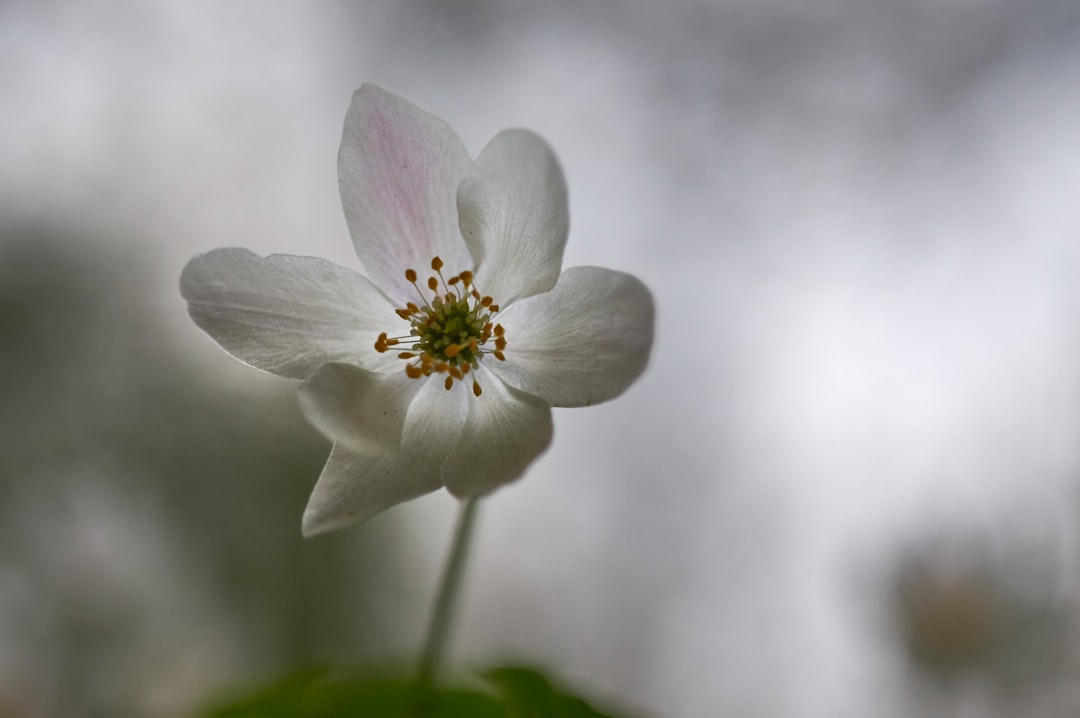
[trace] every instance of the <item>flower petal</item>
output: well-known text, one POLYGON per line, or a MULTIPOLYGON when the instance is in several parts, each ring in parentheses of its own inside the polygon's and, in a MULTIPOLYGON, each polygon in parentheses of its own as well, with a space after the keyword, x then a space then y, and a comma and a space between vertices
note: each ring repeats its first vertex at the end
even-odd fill
POLYGON ((405 466, 401 454, 366 454, 353 453, 340 444, 335 444, 306 507, 302 521, 302 534, 307 537, 339 529, 368 518, 388 508, 439 489, 441 485, 437 471, 405 466))
POLYGON ((244 249, 226 247, 194 257, 181 274, 180 289, 194 321, 231 355, 252 366, 288 378, 305 379, 326 361, 347 361, 372 369, 387 365, 387 359, 372 349, 379 332, 398 320, 386 298, 364 277, 348 269, 320 259, 288 255, 274 255, 264 258, 244 249))
POLYGON ((329 363, 322 366, 300 390, 298 395, 301 407, 309 421, 324 434, 343 448, 355 453, 376 453, 382 451, 395 451, 399 447, 409 406, 421 387, 420 382, 408 378, 403 371, 371 372, 349 364, 329 363))
POLYGON ((461 391, 446 391, 440 381, 420 379, 421 388, 411 405, 405 423, 400 450, 375 454, 351 452, 342 444, 335 445, 309 500, 303 519, 303 534, 308 536, 336 529, 367 518, 392 506, 438 489, 442 486, 440 467, 459 439, 466 417, 465 393, 461 391))
POLYGON ((479 369, 483 392, 480 397, 470 397, 468 418, 460 441, 442 466, 443 481, 450 492, 459 497, 485 494, 520 477, 531 462, 549 446, 553 433, 551 408, 541 400, 505 385, 488 371, 479 369))
POLYGON ((515 129, 501 132, 482 151, 477 161, 478 174, 464 181, 458 190, 457 200, 462 233, 476 264, 476 281, 480 291, 493 297, 504 307, 515 300, 551 290, 558 278, 569 227, 567 191, 564 176, 554 153, 543 139, 530 131, 515 129))
POLYGON ((406 269, 427 270, 433 257, 439 256, 453 274, 472 265, 460 234, 455 193, 462 180, 473 172, 473 162, 460 140, 445 122, 382 88, 367 83, 354 94, 346 119, 338 160, 339 181, 343 207, 356 252, 372 280, 402 307, 415 292, 403 276, 406 269))
POLYGON ((569 407, 591 405, 612 399, 624 391, 641 373, 647 364, 653 337, 654 309, 651 294, 641 282, 631 275, 599 267, 574 267, 565 271, 552 291, 518 302, 499 314, 497 321, 504 325, 507 344, 505 362, 490 362, 489 369, 509 385, 542 398, 552 406, 569 407))

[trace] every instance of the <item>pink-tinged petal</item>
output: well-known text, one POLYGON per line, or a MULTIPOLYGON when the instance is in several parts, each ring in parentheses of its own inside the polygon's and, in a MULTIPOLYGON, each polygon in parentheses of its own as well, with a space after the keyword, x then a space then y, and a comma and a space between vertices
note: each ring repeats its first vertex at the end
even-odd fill
POLYGON ((306 379, 322 364, 333 361, 354 363, 372 370, 387 366, 388 360, 374 351, 373 345, 380 332, 402 324, 387 300, 366 278, 346 268, 316 258, 278 254, 263 258, 245 249, 229 248, 212 251, 192 259, 181 274, 180 289, 195 323, 231 355, 256 368, 292 379, 306 379))
POLYGON ((303 519, 303 534, 308 536, 340 528, 365 519, 387 508, 438 489, 442 486, 441 466, 458 441, 465 423, 467 408, 465 391, 446 391, 437 377, 415 380, 422 385, 408 411, 399 451, 372 453, 351 452, 341 444, 335 445, 309 500, 303 519))
POLYGON ((330 363, 322 366, 301 389, 298 394, 300 405, 306 416, 312 424, 341 448, 355 453, 375 453, 397 450, 400 444, 409 406, 421 387, 421 381, 409 379, 402 370, 378 373, 365 370, 350 364, 330 363))
POLYGON ((569 227, 567 190, 563 173, 553 152, 544 140, 530 131, 515 129, 501 132, 482 151, 477 161, 477 174, 463 182, 458 191, 458 206, 462 233, 476 263, 476 283, 478 288, 505 307, 515 300, 551 290, 558 278, 569 227))
POLYGON ((423 277, 435 255, 440 257, 453 275, 472 266, 459 228, 456 195, 459 184, 473 172, 473 162, 458 137, 445 122, 384 89, 368 84, 355 93, 347 115, 338 160, 339 181, 343 207, 356 252, 372 280, 399 306, 414 298, 414 291, 403 276, 406 268, 414 268, 423 277))
POLYGON ((587 406, 612 399, 624 391, 641 373, 647 364, 653 338, 654 308, 651 294, 641 282, 631 275, 599 267, 574 267, 565 271, 552 291, 517 302, 499 314, 497 321, 504 325, 507 342, 505 362, 484 360, 488 368, 509 385, 543 399, 553 406, 566 407, 587 406))
POLYGON ((550 407, 537 397, 525 394, 505 385, 489 372, 482 369, 478 371, 483 392, 480 397, 470 397, 468 419, 460 441, 442 466, 443 481, 450 492, 459 497, 487 494, 504 484, 520 478, 530 463, 546 450, 552 440, 553 428, 550 407))

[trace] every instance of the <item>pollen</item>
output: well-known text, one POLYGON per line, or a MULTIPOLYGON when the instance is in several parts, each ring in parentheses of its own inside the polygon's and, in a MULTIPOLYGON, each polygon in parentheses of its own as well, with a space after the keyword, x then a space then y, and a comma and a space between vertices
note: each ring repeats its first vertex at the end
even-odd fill
POLYGON ((493 321, 501 308, 492 297, 484 294, 475 286, 473 272, 467 269, 452 276, 443 274, 444 262, 435 256, 429 264, 434 274, 423 280, 415 269, 409 267, 404 273, 406 280, 413 286, 420 301, 408 301, 404 307, 395 309, 395 314, 410 325, 405 334, 391 337, 385 332, 380 334, 374 345, 376 352, 385 353, 392 347, 397 347, 397 357, 405 362, 405 373, 412 380, 437 374, 444 375, 444 388, 451 391, 457 383, 467 384, 464 377, 473 371, 471 392, 477 397, 481 397, 482 389, 475 376, 476 367, 489 355, 504 362, 507 343, 504 326, 493 321))

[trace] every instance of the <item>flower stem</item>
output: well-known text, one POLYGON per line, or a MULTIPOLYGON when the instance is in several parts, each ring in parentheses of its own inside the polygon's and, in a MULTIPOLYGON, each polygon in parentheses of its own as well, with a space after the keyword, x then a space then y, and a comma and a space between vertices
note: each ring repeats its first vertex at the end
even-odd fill
POLYGON ((443 572, 418 669, 418 682, 422 685, 429 686, 434 683, 436 674, 445 651, 447 634, 455 601, 461 581, 473 526, 480 497, 471 497, 463 501, 460 511, 451 549, 443 572))

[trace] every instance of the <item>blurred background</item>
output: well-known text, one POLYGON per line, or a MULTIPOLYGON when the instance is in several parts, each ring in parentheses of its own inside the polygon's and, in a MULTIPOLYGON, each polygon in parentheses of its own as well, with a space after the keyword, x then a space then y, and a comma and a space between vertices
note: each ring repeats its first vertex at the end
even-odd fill
POLYGON ((351 92, 365 80, 379 83, 447 119, 474 154, 501 128, 526 125, 547 137, 562 160, 570 188, 572 230, 565 265, 598 264, 636 273, 653 289, 659 310, 652 367, 618 403, 556 414, 556 442, 525 478, 485 503, 452 650, 462 669, 511 660, 542 666, 611 710, 653 717, 1074 716, 1080 712, 1080 282, 1080 6, 1070 0, 384 0, 264 4, 253 0, 5 0, 0 14, 0 717, 185 716, 234 691, 306 665, 410 664, 420 640, 457 506, 441 492, 334 535, 302 541, 299 517, 330 446, 301 420, 290 382, 251 371, 228 357, 190 323, 176 283, 190 256, 220 246, 320 256, 356 268, 337 194, 336 151, 351 92))

